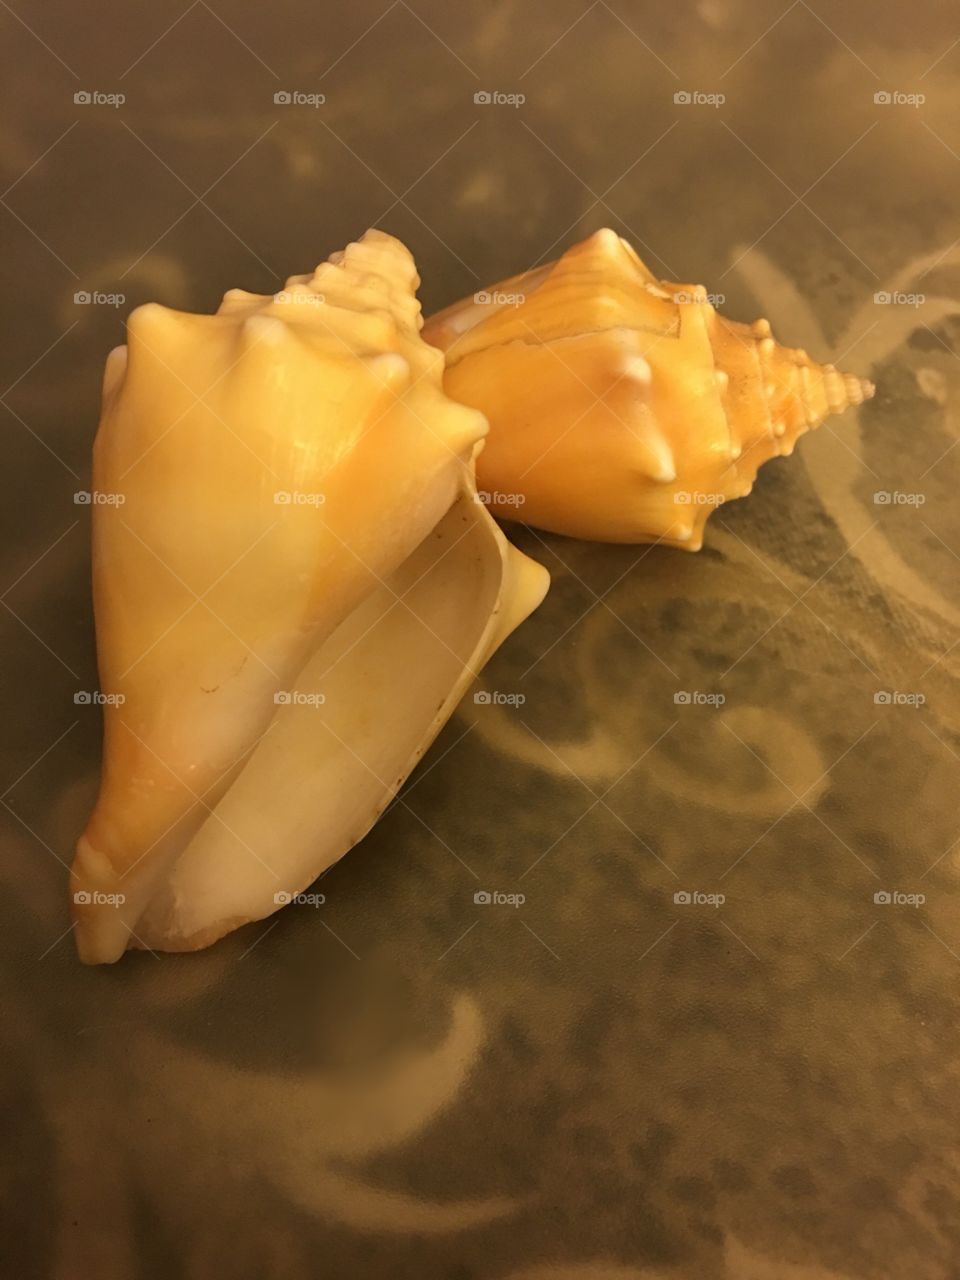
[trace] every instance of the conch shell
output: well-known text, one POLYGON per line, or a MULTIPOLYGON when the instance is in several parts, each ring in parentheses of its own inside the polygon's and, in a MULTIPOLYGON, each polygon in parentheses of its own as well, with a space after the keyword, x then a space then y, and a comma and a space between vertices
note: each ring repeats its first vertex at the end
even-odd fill
POLYGON ((702 287, 659 282, 625 240, 606 228, 569 250, 557 261, 505 281, 444 310, 426 321, 422 336, 446 354, 444 386, 450 396, 485 413, 491 430, 477 464, 478 487, 497 515, 576 537, 613 542, 654 541, 699 550, 707 517, 722 502, 749 494, 760 465, 774 456, 791 453, 798 437, 830 415, 873 395, 871 383, 812 362, 806 352, 777 345, 765 319, 746 325, 719 316, 702 287))
POLYGON ((421 340, 416 265, 399 240, 370 231, 358 242, 270 298, 233 290, 214 316, 185 314, 148 304, 130 316, 127 343, 107 359, 102 417, 94 449, 94 487, 103 498, 94 508, 94 586, 99 660, 105 705, 105 751, 99 799, 76 851, 71 883, 78 950, 86 963, 115 961, 128 946, 177 951, 203 947, 239 925, 275 912, 360 839, 383 811, 493 649, 538 605, 547 588, 547 572, 508 545, 476 495, 472 458, 487 429, 481 413, 452 402, 441 389, 442 357, 421 340))

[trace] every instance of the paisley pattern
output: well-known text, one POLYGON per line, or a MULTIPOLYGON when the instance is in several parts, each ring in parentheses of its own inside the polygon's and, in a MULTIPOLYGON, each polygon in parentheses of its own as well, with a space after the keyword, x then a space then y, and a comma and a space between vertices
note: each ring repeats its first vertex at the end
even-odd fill
POLYGON ((88 30, 60 0, 3 14, 10 109, 0 125, 6 232, 5 504, 2 933, 6 948, 0 1089, 8 1124, 0 1170, 0 1272, 40 1280, 265 1280, 903 1280, 947 1280, 960 1260, 958 790, 960 299, 956 35, 950 11, 929 1, 833 7, 706 0, 681 10, 568 1, 533 9, 513 0, 460 10, 435 0, 338 6, 106 7, 88 30), (401 235, 418 257, 427 312, 544 260, 606 224, 633 240, 660 273, 715 282, 733 319, 765 314, 782 340, 876 381, 877 398, 801 441, 792 460, 765 467, 750 498, 715 513, 706 547, 695 557, 661 547, 596 546, 513 527, 509 537, 551 571, 554 587, 540 611, 500 651, 379 825, 312 887, 322 905, 295 905, 195 956, 130 955, 107 973, 77 965, 64 898, 70 851, 95 795, 100 709, 76 694, 97 690, 89 584, 89 458, 104 351, 123 340, 122 316, 148 296, 191 311, 214 306, 225 282, 269 293, 288 264, 315 260, 374 223, 401 235), (94 88, 127 95, 122 106, 71 101, 94 88), (325 94, 323 106, 273 102, 278 91, 325 94), (73 302, 78 290, 126 296, 123 305, 73 302), (873 103, 886 90, 925 95, 925 104, 873 103), (525 95, 524 104, 473 101, 485 90, 525 95))

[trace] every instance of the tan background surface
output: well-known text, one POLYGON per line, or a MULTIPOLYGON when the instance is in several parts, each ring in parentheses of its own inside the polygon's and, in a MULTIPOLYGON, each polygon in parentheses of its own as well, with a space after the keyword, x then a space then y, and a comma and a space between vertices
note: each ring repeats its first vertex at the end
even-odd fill
POLYGON ((6 97, 0 136, 4 369, 3 783, 4 1111, 2 1272, 25 1279, 340 1277, 463 1280, 713 1280, 942 1280, 959 1275, 957 790, 958 514, 960 46, 950 6, 917 4, 480 2, 74 4, 0 6, 6 97), (100 717, 73 694, 96 687, 86 509, 71 496, 87 485, 101 364, 131 306, 148 299, 202 311, 233 285, 268 292, 373 224, 404 238, 418 257, 427 310, 535 263, 605 223, 632 239, 654 269, 724 294, 732 317, 769 316, 779 337, 877 380, 878 395, 764 470, 753 496, 715 515, 700 556, 516 535, 555 575, 549 600, 490 665, 484 687, 524 695, 522 708, 463 704, 405 795, 361 846, 323 878, 324 909, 293 908, 197 957, 130 956, 109 972, 80 969, 68 934, 65 863, 95 793, 100 717), (478 888, 525 894, 521 909, 474 905, 478 888), (275 92, 325 93, 323 107, 274 105, 275 92), (525 94, 522 107, 475 105, 478 90, 525 94), (74 304, 78 289, 125 294, 123 306, 74 304), (675 904, 679 890, 725 894, 721 907, 675 904), (73 104, 76 91, 126 94, 123 106, 73 104), (675 704, 677 691, 724 693, 723 706, 675 704), (920 907, 874 903, 877 891, 924 894, 920 907), (721 106, 674 103, 677 91, 725 95, 721 106), (923 706, 875 703, 877 691, 924 695, 923 706), (879 491, 922 495, 923 504, 877 504, 879 491), (875 103, 875 93, 924 94, 923 104, 875 103), (877 291, 923 295, 923 303, 875 303, 877 291))

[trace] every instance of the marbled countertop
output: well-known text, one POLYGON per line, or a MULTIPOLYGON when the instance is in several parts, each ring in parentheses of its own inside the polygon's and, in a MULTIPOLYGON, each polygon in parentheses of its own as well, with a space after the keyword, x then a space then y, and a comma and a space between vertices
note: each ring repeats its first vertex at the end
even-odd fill
POLYGON ((4 363, 3 773, 4 1107, 2 1273, 23 1280, 316 1280, 943 1280, 960 1275, 958 785, 958 401, 960 397, 960 43, 947 5, 715 0, 670 7, 624 0, 308 3, 164 0, 151 6, 13 0, 0 8, 6 101, 0 132, 4 363), (769 317, 779 338, 876 380, 877 398, 827 425, 762 473, 752 496, 714 515, 702 553, 583 544, 522 529, 511 535, 554 575, 549 599, 490 663, 485 687, 524 695, 523 706, 463 704, 384 821, 324 878, 323 912, 295 907, 196 956, 131 955, 107 971, 80 967, 69 934, 65 869, 96 789, 100 715, 73 695, 96 684, 89 574, 89 510, 72 500, 87 485, 102 362, 131 307, 147 299, 203 311, 234 285, 268 292, 374 224, 401 236, 417 256, 427 311, 535 263, 605 224, 619 230, 663 276, 703 282, 734 318, 769 317), (479 888, 525 895, 522 907, 476 906, 479 888), (323 105, 274 103, 275 93, 324 94, 323 105), (520 105, 474 103, 482 91, 525 96, 520 105), (74 303, 77 291, 123 296, 123 302, 74 303), (680 691, 722 694, 724 701, 677 703, 680 691), (876 893, 922 895, 921 905, 874 900, 876 893), (720 905, 674 900, 692 892, 724 896, 720 905))

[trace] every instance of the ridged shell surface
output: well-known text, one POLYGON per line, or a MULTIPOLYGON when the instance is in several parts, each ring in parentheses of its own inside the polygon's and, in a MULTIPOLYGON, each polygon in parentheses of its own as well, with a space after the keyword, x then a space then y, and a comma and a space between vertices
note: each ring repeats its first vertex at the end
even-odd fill
POLYGON ((127 344, 108 358, 101 420, 94 448, 93 488, 110 499, 93 506, 93 565, 98 654, 106 720, 100 796, 77 850, 71 885, 78 946, 84 961, 112 961, 129 945, 180 950, 205 945, 239 924, 275 911, 364 834, 422 753, 489 652, 538 602, 546 588, 546 573, 508 546, 474 494, 473 456, 487 429, 481 413, 453 402, 441 388, 443 357, 422 341, 414 259, 398 240, 370 231, 361 240, 271 297, 231 291, 216 315, 192 315, 149 304, 130 315, 127 344))
POLYGON ((718 505, 749 493, 760 465, 772 457, 791 453, 798 437, 830 415, 873 395, 870 382, 815 363, 805 352, 776 344, 766 320, 744 325, 720 316, 702 287, 658 281, 626 241, 607 228, 574 247, 553 263, 504 281, 427 319, 423 336, 446 354, 445 388, 452 397, 485 413, 491 429, 477 463, 478 483, 496 514, 567 535, 614 542, 657 541, 697 551, 707 518, 718 505))

